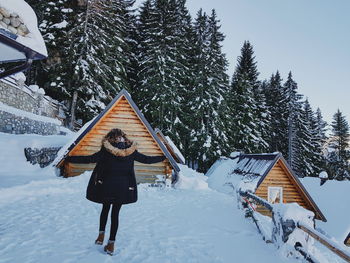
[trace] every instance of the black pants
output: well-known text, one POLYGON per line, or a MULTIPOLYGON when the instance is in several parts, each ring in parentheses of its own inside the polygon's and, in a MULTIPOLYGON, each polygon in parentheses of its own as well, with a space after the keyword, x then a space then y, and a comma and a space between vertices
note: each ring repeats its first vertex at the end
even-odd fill
MULTIPOLYGON (((111 223, 110 234, 109 240, 110 240, 114 241, 115 239, 118 228, 119 220, 119 212, 122 205, 120 204, 112 204, 111 223)), ((108 215, 111 205, 111 204, 103 204, 103 205, 100 217, 100 224, 99 231, 105 231, 106 223, 107 223, 108 215)))

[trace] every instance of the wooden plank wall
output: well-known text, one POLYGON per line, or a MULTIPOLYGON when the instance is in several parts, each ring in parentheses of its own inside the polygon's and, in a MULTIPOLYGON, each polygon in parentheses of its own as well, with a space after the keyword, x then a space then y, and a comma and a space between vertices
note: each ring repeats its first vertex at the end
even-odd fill
MULTIPOLYGON (((158 155, 163 155, 162 151, 147 129, 126 99, 123 96, 117 103, 88 133, 69 154, 74 156, 79 155, 90 155, 100 150, 103 137, 113 128, 120 128, 125 132, 130 140, 139 142, 138 151, 144 154, 153 156, 158 155)), ((171 175, 172 169, 168 160, 164 162, 148 165, 135 162, 135 169, 137 183, 152 182, 156 179, 156 175, 171 175)), ((80 174, 87 170, 92 170, 95 166, 95 164, 79 164, 65 163, 65 172, 66 176, 75 176, 80 174)))
MULTIPOLYGON (((315 212, 312 207, 309 206, 305 201, 305 199, 299 189, 288 175, 282 164, 280 160, 279 160, 267 175, 264 180, 259 186, 255 193, 258 196, 268 201, 268 187, 283 187, 283 203, 291 203, 296 202, 301 206, 307 209, 315 212)), ((272 215, 268 210, 261 206, 257 206, 257 211, 265 215, 272 215)))

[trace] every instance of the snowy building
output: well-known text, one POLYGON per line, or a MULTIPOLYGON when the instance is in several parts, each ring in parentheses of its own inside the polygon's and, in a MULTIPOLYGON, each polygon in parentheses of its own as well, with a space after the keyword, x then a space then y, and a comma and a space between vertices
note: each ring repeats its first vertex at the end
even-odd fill
MULTIPOLYGON (((286 162, 281 153, 273 153, 271 154, 237 154, 230 157, 232 158, 221 158, 209 169, 207 173, 209 185, 214 189, 228 191, 223 188, 228 187, 237 190, 247 190, 252 192, 256 195, 266 200, 270 203, 297 203, 301 206, 315 213, 315 218, 323 221, 327 220, 319 208, 301 182, 286 162)), ((257 206, 256 210, 262 214, 269 215, 270 213, 267 209, 261 206, 257 206)))
POLYGON ((8 76, 28 69, 30 66, 33 60, 39 60, 47 57, 47 50, 43 39, 38 29, 37 18, 31 7, 23 0, 0 0, 0 63, 18 62, 23 61, 24 63, 19 66, 15 66, 0 73, 0 78, 8 76))
POLYGON ((158 137, 153 129, 138 108, 127 91, 123 89, 101 113, 79 130, 74 139, 64 147, 62 148, 53 164, 60 168, 62 176, 69 177, 79 175, 88 170, 92 170, 96 164, 76 164, 65 162, 64 159, 67 155, 71 156, 82 155, 90 155, 100 150, 101 146, 101 142, 103 138, 111 129, 116 128, 122 129, 127 135, 129 139, 135 141, 139 144, 138 149, 141 153, 148 155, 165 155, 166 159, 164 162, 155 164, 148 165, 135 162, 135 169, 136 179, 138 183, 153 183, 159 180, 159 176, 169 179, 175 180, 179 171, 179 167, 171 154, 158 137))

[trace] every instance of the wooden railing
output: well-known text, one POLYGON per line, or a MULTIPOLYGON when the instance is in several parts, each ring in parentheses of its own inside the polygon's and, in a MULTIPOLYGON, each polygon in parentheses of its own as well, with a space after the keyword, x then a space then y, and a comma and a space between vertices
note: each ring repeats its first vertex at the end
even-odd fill
MULTIPOLYGON (((326 247, 332 252, 340 257, 346 261, 350 263, 350 253, 347 251, 341 248, 334 242, 321 233, 314 229, 309 227, 304 224, 300 222, 295 222, 291 224, 291 220, 288 220, 289 227, 292 226, 292 231, 287 233, 282 233, 282 236, 287 238, 281 238, 285 243, 288 239, 288 236, 293 232, 295 228, 297 228, 303 231, 326 247)), ((267 209, 272 212, 272 220, 274 227, 278 227, 274 219, 274 210, 272 205, 265 200, 249 192, 243 191, 239 191, 239 195, 244 198, 248 198, 257 204, 263 206, 267 209)), ((307 261, 311 263, 317 263, 318 261, 308 252, 303 248, 300 242, 296 242, 295 247, 294 245, 295 250, 299 252, 305 259, 307 261)), ((259 232, 261 233, 261 227, 257 221, 254 215, 255 211, 247 205, 248 209, 251 210, 253 220, 257 227, 259 232)))
POLYGON ((338 247, 338 245, 333 242, 333 241, 329 239, 321 233, 299 222, 297 223, 297 227, 305 232, 311 236, 316 240, 326 247, 334 253, 338 255, 339 257, 343 258, 346 262, 350 262, 350 253, 338 247))

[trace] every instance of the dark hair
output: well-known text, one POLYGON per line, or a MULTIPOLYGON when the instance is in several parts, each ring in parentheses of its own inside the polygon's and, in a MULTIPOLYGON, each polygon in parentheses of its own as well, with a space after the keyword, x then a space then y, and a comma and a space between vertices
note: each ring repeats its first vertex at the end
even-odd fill
POLYGON ((111 143, 119 142, 118 141, 118 139, 121 137, 123 137, 127 145, 131 145, 132 143, 127 137, 125 133, 120 129, 119 128, 115 128, 108 132, 108 134, 103 138, 106 139, 111 143))

